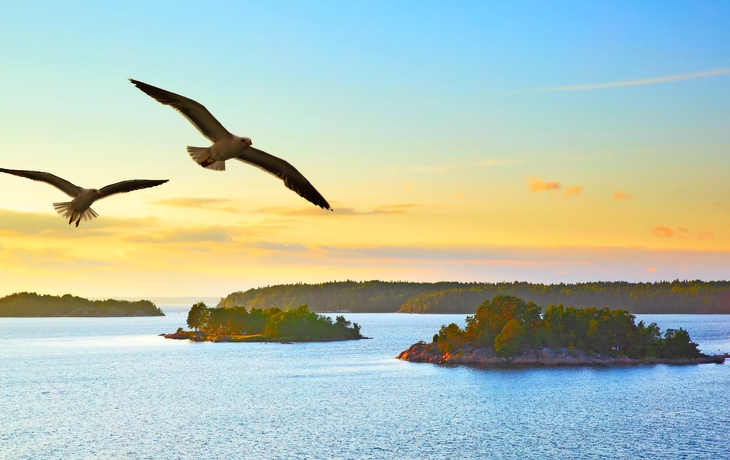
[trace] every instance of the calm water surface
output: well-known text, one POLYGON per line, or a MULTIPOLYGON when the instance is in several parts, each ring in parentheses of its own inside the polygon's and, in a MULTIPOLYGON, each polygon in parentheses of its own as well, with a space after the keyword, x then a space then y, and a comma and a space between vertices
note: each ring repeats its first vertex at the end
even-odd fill
MULTIPOLYGON (((619 368, 481 369, 400 362, 393 357, 416 341, 430 339, 442 323, 464 322, 464 315, 347 314, 347 318, 361 324, 363 333, 374 340, 313 344, 216 344, 166 340, 155 335, 184 325, 186 315, 168 311, 168 317, 142 318, 78 318, 0 319, 0 458, 56 459, 83 458, 402 458, 406 459, 447 458, 730 458, 730 364, 689 366, 662 365, 619 368)), ((658 323, 662 329, 684 327, 705 352, 730 352, 730 315, 639 315, 638 319, 658 323)))

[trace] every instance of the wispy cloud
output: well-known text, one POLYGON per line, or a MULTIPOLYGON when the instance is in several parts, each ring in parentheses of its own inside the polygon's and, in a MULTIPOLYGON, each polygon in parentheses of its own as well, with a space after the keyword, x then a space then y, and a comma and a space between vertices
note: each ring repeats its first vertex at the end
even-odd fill
POLYGON ((582 190, 582 185, 574 185, 576 186, 569 187, 565 189, 562 195, 563 197, 574 196, 575 196, 580 194, 582 190))
MULTIPOLYGON (((552 196, 559 196, 559 191, 563 189, 563 186, 557 181, 546 182, 538 177, 529 176, 525 179, 528 181, 528 187, 531 192, 553 191, 552 196)), ((576 196, 581 193, 583 186, 579 184, 565 188, 562 194, 560 194, 563 197, 576 196)))
POLYGON ((530 181, 530 178, 528 178, 528 186, 531 192, 536 192, 554 190, 559 190, 561 187, 560 183, 556 181, 546 182, 539 178, 535 178, 530 181))
POLYGON ((83 222, 80 227, 70 226, 61 218, 54 214, 47 214, 28 212, 4 210, 0 210, 0 234, 19 236, 23 235, 27 236, 36 235, 46 238, 76 238, 96 236, 105 236, 113 234, 112 229, 116 230, 143 227, 157 223, 158 219, 153 217, 139 218, 118 218, 103 216, 90 222, 83 222))
POLYGON ((652 230, 652 234, 656 236, 663 237, 671 237, 674 233, 674 232, 671 228, 663 226, 655 226, 652 230))
POLYGON ((141 235, 131 235, 123 238, 124 241, 138 243, 175 243, 208 242, 230 242, 233 240, 231 236, 231 229, 217 226, 211 226, 209 227, 187 228, 141 235))
POLYGON ((299 208, 273 207, 259 208, 254 213, 270 214, 289 217, 294 216, 334 217, 370 215, 383 214, 398 214, 405 213, 414 208, 422 205, 415 203, 402 203, 400 204, 394 204, 378 206, 371 210, 362 211, 347 207, 343 208, 337 207, 333 213, 327 213, 318 208, 299 208))
POLYGON ((291 244, 264 241, 251 243, 248 247, 267 250, 271 251, 294 252, 306 251, 309 249, 307 247, 301 244, 297 243, 289 243, 291 244))
POLYGON ((686 240, 693 239, 701 241, 711 240, 714 236, 713 231, 695 231, 693 232, 689 229, 685 227, 678 227, 675 229, 663 226, 657 226, 652 229, 652 234, 659 237, 667 238, 675 236, 680 239, 686 240))
POLYGON ((630 194, 621 191, 617 191, 614 195, 613 200, 618 201, 628 201, 633 200, 633 196, 630 194))
POLYGON ((580 85, 557 87, 520 91, 521 93, 575 91, 581 91, 612 88, 638 86, 686 80, 710 77, 730 74, 730 68, 721 68, 702 72, 672 75, 643 79, 602 83, 596 84, 580 85))
POLYGON ((153 201, 152 203, 165 206, 198 209, 209 209, 235 213, 239 211, 233 207, 229 206, 223 206, 231 202, 231 200, 227 199, 204 198, 182 197, 153 201))

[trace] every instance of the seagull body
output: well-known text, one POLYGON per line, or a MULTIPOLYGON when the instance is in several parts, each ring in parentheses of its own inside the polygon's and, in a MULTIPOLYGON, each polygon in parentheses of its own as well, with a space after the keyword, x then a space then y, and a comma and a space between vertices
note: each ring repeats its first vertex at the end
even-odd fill
POLYGON ((81 220, 90 220, 99 216, 90 206, 97 200, 119 193, 123 193, 161 185, 169 180, 128 180, 109 185, 99 189, 88 189, 77 186, 57 176, 46 172, 18 170, 0 168, 1 172, 47 183, 57 188, 74 199, 69 202, 59 202, 53 203, 54 208, 59 215, 69 219, 69 226, 75 219, 77 228, 81 220))
POLYGON ((188 146, 187 150, 192 159, 201 166, 207 169, 219 171, 225 171, 225 161, 233 158, 256 167, 275 176, 284 181, 285 186, 298 194, 315 205, 327 210, 331 210, 330 206, 324 198, 299 171, 286 161, 253 147, 251 139, 234 135, 227 131, 217 119, 201 104, 191 99, 136 80, 129 79, 135 86, 162 104, 171 106, 185 117, 197 128, 199 132, 213 143, 209 148, 188 146))

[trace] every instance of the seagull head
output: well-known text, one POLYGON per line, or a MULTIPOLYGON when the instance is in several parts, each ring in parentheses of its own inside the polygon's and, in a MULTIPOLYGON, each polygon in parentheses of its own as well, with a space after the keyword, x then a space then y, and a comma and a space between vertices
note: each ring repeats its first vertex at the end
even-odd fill
POLYGON ((93 189, 93 192, 100 197, 104 197, 105 195, 97 189, 93 189))
POLYGON ((250 138, 246 137, 242 137, 241 140, 245 145, 250 146, 252 145, 252 140, 250 138))

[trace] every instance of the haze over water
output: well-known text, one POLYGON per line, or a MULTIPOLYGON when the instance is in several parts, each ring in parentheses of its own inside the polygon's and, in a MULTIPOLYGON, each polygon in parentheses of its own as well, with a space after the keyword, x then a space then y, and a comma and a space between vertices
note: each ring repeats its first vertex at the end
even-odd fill
MULTIPOLYGON (((730 418, 725 402, 730 390, 730 365, 650 366, 604 368, 484 369, 409 363, 393 359, 396 354, 420 339, 428 340, 444 322, 463 323, 464 315, 347 314, 373 340, 285 345, 267 344, 193 343, 163 339, 155 335, 184 326, 185 314, 168 313, 166 318, 1 318, 0 327, 0 458, 474 458, 727 458, 730 454, 727 437, 730 418)), ((663 329, 685 327, 704 352, 730 351, 730 315, 639 315, 637 320, 656 321, 663 329)))

